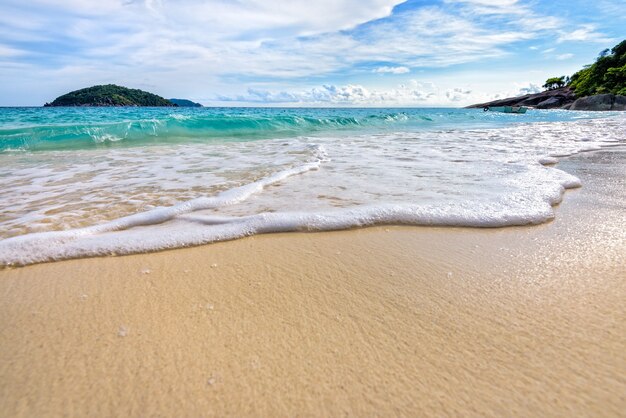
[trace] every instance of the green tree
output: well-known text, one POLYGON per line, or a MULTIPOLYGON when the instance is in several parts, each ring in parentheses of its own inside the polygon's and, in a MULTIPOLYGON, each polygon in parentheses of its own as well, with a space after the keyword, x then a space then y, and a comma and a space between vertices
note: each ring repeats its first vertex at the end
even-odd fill
POLYGON ((604 77, 604 83, 610 90, 616 94, 626 95, 626 63, 624 66, 618 67, 609 68, 606 73, 604 77))
POLYGON ((626 64, 626 39, 611 49, 606 49, 600 53, 594 64, 589 65, 572 75, 568 84, 575 92, 577 96, 582 97, 601 93, 626 94, 626 88, 625 68, 626 64))
POLYGON ((552 90, 564 87, 566 85, 565 76, 560 76, 562 77, 554 77, 547 79, 545 84, 541 86, 547 90, 552 90))

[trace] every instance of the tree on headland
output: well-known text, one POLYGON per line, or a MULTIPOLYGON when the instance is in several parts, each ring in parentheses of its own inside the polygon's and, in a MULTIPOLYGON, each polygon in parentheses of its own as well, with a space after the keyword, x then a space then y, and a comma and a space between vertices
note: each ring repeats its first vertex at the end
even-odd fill
POLYGON ((553 77, 546 80, 546 82, 542 87, 547 90, 553 90, 564 87, 566 84, 566 79, 565 75, 560 77, 553 77))
POLYGON ((626 39, 612 48, 603 50, 597 57, 593 64, 585 66, 570 77, 564 76, 548 78, 543 86, 546 91, 534 94, 520 91, 520 96, 496 100, 489 102, 472 105, 470 108, 484 108, 492 106, 533 106, 539 109, 551 109, 556 108, 578 110, 626 110, 623 97, 617 96, 626 96, 626 39), (587 97, 601 95, 597 97, 587 97))
POLYGON ((605 50, 601 52, 594 64, 587 66, 573 75, 572 76, 568 85, 574 90, 577 96, 582 97, 597 94, 611 93, 621 95, 626 95, 626 39, 610 50, 605 50))
POLYGON ((600 52, 594 64, 588 65, 570 77, 553 77, 548 79, 542 87, 549 91, 567 86, 574 90, 577 97, 583 97, 592 95, 610 93, 618 95, 626 95, 626 39, 611 49, 606 49, 600 52))
POLYGON ((626 63, 624 66, 618 67, 609 68, 606 73, 604 78, 607 84, 617 86, 623 87, 615 93, 617 94, 626 95, 626 63))

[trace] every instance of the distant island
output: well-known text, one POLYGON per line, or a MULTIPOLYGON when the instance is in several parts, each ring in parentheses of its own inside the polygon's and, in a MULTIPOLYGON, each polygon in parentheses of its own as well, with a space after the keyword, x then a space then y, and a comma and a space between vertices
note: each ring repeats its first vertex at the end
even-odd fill
POLYGON ((557 109, 603 111, 626 111, 626 39, 611 49, 606 49, 600 53, 595 63, 587 66, 570 77, 563 76, 549 78, 543 86, 544 92, 503 99, 469 106, 469 108, 480 108, 492 106, 529 106, 541 109, 557 109))
POLYGON ((178 105, 169 100, 154 94, 138 89, 132 89, 112 84, 106 85, 98 85, 70 92, 57 98, 53 102, 44 104, 45 107, 70 106, 97 107, 132 106, 167 107, 177 107, 178 105))
POLYGON ((180 107, 203 107, 203 105, 186 99, 182 99, 171 98, 169 101, 180 107))

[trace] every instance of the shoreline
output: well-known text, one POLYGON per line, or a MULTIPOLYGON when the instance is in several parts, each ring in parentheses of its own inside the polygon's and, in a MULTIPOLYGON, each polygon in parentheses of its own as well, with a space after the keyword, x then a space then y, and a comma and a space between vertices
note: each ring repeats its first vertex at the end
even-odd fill
POLYGON ((583 188, 569 191, 554 220, 542 225, 491 229, 414 226, 381 226, 336 232, 263 234, 227 242, 146 254, 71 260, 0 270, 0 344, 4 358, 0 367, 0 410, 9 416, 92 415, 98 416, 197 415, 438 415, 619 415, 626 407, 626 366, 625 299, 626 242, 623 217, 626 186, 623 174, 626 152, 614 149, 581 153, 559 161, 559 168, 582 179, 583 188))
MULTIPOLYGON (((13 236, 0 241, 0 250, 5 251, 5 256, 0 255, 0 271, 32 265, 76 259, 147 254, 232 241, 258 235, 279 233, 326 232, 347 231, 364 228, 391 226, 492 229, 541 225, 554 221, 555 213, 568 191, 582 187, 579 178, 571 176, 568 171, 556 167, 565 158, 571 158, 584 153, 622 151, 624 143, 607 143, 598 148, 581 149, 572 154, 557 155, 538 159, 537 163, 563 172, 567 177, 560 180, 562 188, 558 196, 544 196, 545 203, 549 203, 549 210, 532 216, 495 213, 487 222, 479 216, 465 214, 462 221, 452 221, 445 215, 438 217, 418 206, 414 208, 400 208, 396 205, 380 205, 338 209, 333 212, 305 213, 278 213, 269 212, 241 217, 240 220, 246 219, 247 227, 236 230, 225 230, 217 234, 197 234, 190 231, 192 238, 178 242, 171 236, 164 237, 159 233, 144 233, 140 240, 116 246, 110 243, 116 241, 115 235, 107 242, 106 238, 97 240, 106 234, 115 234, 148 225, 153 226, 170 221, 179 216, 217 207, 230 201, 244 200, 264 189, 291 176, 317 170, 326 157, 322 155, 317 159, 236 188, 227 190, 212 197, 194 199, 171 206, 141 212, 94 225, 65 230, 57 230, 13 236), (74 241, 79 241, 83 235, 93 239, 89 249, 73 246, 74 241), (56 247, 56 253, 48 251, 56 247), (26 253, 37 255, 22 256, 26 253)), ((201 215, 188 219, 199 224, 227 223, 221 218, 201 215)))

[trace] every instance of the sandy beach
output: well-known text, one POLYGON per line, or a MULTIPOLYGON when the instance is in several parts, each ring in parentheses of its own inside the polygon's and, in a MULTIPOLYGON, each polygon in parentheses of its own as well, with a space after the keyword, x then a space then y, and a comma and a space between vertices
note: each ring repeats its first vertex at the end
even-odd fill
POLYGON ((622 416, 626 407, 626 286, 625 151, 603 151, 566 158, 557 166, 579 177, 585 187, 567 192, 553 222, 537 226, 494 229, 407 227, 390 226, 328 233, 271 234, 193 248, 130 256, 72 260, 0 271, 0 417, 59 416, 559 416, 622 416))

